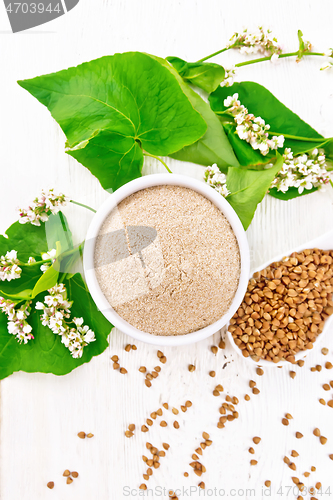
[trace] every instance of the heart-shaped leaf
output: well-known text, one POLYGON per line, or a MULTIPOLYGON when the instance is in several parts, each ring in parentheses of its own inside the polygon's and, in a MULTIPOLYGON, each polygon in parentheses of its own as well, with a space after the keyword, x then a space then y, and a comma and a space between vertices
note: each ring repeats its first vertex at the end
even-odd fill
POLYGON ((116 189, 130 180, 140 176, 143 160, 142 149, 154 155, 166 156, 198 140, 206 131, 207 125, 198 112, 194 110, 173 74, 155 58, 141 52, 130 52, 103 57, 57 73, 17 82, 47 107, 66 135, 68 142, 67 152, 87 167, 98 178, 105 189, 116 189))
POLYGON ((166 58, 166 59, 176 70, 185 81, 198 87, 209 93, 213 92, 225 78, 225 71, 223 67, 217 64, 213 63, 200 62, 190 63, 180 58, 171 56, 166 58))

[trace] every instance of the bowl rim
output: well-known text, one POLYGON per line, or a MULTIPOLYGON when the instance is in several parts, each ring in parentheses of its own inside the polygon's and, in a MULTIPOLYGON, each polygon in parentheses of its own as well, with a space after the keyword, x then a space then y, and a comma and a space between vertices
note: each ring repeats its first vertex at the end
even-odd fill
POLYGON ((133 180, 118 189, 109 196, 97 211, 92 220, 88 229, 83 255, 83 265, 86 282, 90 293, 97 307, 108 320, 118 329, 137 340, 147 343, 160 346, 167 346, 188 345, 204 339, 212 335, 225 326, 237 310, 243 300, 248 284, 250 273, 250 251, 245 231, 238 216, 227 200, 204 182, 188 176, 176 174, 151 174, 133 180), (100 288, 94 269, 94 250, 97 236, 104 221, 111 211, 123 200, 135 192, 158 185, 173 185, 192 189, 205 197, 221 210, 230 224, 236 237, 239 248, 241 266, 238 287, 228 311, 217 321, 197 331, 185 334, 168 336, 151 334, 140 330, 131 325, 115 312, 100 288))

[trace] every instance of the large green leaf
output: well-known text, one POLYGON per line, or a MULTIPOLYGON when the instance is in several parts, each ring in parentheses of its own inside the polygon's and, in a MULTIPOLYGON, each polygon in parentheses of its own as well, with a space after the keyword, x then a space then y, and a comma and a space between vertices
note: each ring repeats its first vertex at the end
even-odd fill
MULTIPOLYGON (((227 109, 224 105, 224 100, 229 96, 238 93, 240 102, 253 114, 264 119, 266 123, 270 125, 271 133, 286 134, 306 139, 315 139, 315 141, 305 140, 286 139, 284 143, 284 148, 290 148, 295 155, 309 151, 321 145, 321 141, 316 140, 323 139, 323 143, 327 140, 315 131, 312 127, 305 122, 297 115, 280 102, 275 96, 264 87, 254 82, 234 83, 231 87, 220 87, 209 96, 209 102, 213 111, 219 113, 223 112, 227 109)), ((243 149, 247 148, 252 150, 252 147, 243 140, 243 149)), ((236 153, 238 156, 239 152, 236 148, 236 153)), ((265 162, 265 156, 262 157, 265 162)))
POLYGON ((251 222, 258 204, 261 202, 268 190, 271 183, 283 165, 283 159, 279 154, 276 163, 270 168, 262 171, 240 168, 229 168, 227 178, 227 187, 231 194, 226 198, 238 215, 246 230, 251 222))
POLYGON ((166 59, 176 70, 185 81, 198 87, 209 93, 213 92, 225 78, 225 71, 223 67, 214 63, 201 62, 189 63, 180 58, 171 56, 166 58, 166 59))
POLYGON ((231 146, 225 134, 218 118, 212 111, 207 103, 183 81, 174 68, 165 60, 154 56, 157 61, 169 70, 179 83, 183 92, 188 98, 196 110, 201 114, 207 125, 207 131, 198 141, 170 155, 171 157, 182 161, 186 161, 208 166, 216 163, 222 171, 226 172, 228 166, 238 166, 239 164, 231 146))
POLYGON ((47 327, 43 326, 40 320, 41 310, 33 310, 36 300, 43 301, 43 294, 39 295, 32 304, 32 310, 29 322, 33 329, 34 339, 25 344, 19 344, 14 336, 9 334, 7 330, 7 320, 4 314, 0 312, 0 380, 17 371, 52 373, 58 375, 64 375, 86 362, 90 361, 92 357, 101 354, 108 345, 107 339, 112 326, 98 310, 89 293, 84 282, 78 273, 71 280, 64 279, 64 283, 67 289, 69 299, 74 301, 71 309, 72 317, 83 317, 85 322, 95 333, 96 340, 84 348, 82 358, 74 359, 67 348, 61 342, 60 336, 56 335, 47 327))
POLYGON ((130 52, 100 58, 60 72, 17 82, 47 107, 66 135, 68 142, 68 153, 74 157, 89 169, 98 178, 105 189, 116 189, 130 180, 140 176, 143 160, 142 148, 151 154, 166 156, 198 140, 206 131, 207 125, 198 112, 194 110, 173 74, 155 58, 141 52, 130 52))

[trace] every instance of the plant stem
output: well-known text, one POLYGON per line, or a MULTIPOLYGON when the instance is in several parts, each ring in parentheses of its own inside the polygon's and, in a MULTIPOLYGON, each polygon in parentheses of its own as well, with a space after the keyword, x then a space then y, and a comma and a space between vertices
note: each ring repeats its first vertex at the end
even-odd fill
POLYGON ((77 202, 73 200, 70 200, 70 202, 77 205, 87 209, 95 213, 96 213, 96 210, 84 204, 77 202))
MULTIPOLYGON (((264 57, 247 61, 242 62, 235 65, 235 67, 240 67, 256 63, 261 62, 267 61, 271 59, 271 56, 266 56, 268 57, 264 57)), ((295 52, 280 54, 279 59, 288 57, 299 56, 298 51, 295 52)), ((318 56, 324 56, 324 53, 320 53, 307 51, 303 53, 303 56, 309 56, 307 55, 318 56)))
POLYGON ((227 111, 215 111, 215 114, 220 115, 224 115, 229 116, 234 119, 234 115, 230 112, 226 110, 227 111))
MULTIPOLYGON (((61 254, 58 256, 62 259, 71 255, 78 251, 79 251, 80 255, 82 254, 82 251, 84 247, 84 241, 77 246, 68 251, 61 254)), ((19 262, 19 266, 22 267, 31 267, 35 266, 40 265, 54 261, 54 259, 49 258, 51 259, 47 259, 35 262, 30 264, 21 262, 19 262)))
POLYGON ((287 134, 270 131, 268 131, 268 134, 271 135, 275 135, 277 136, 282 135, 287 139, 292 139, 307 142, 315 142, 322 143, 331 138, 313 138, 301 137, 287 134))
POLYGON ((146 152, 143 152, 144 156, 150 157, 154 158, 162 163, 168 172, 172 174, 172 172, 167 165, 160 157, 150 154, 146 152))
POLYGON ((212 54, 201 59, 195 62, 199 63, 203 62, 213 57, 230 49, 234 47, 231 46, 230 47, 226 47, 220 50, 215 52, 212 54))

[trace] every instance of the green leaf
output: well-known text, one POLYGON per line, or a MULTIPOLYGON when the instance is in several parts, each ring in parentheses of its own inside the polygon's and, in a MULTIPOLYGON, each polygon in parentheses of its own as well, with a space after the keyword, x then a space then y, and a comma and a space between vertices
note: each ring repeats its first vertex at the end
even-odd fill
POLYGON ((47 270, 39 279, 34 287, 32 291, 32 297, 36 297, 36 296, 44 291, 49 289, 56 285, 58 279, 59 273, 60 272, 56 270, 52 264, 47 270))
MULTIPOLYGON (((270 131, 273 133, 286 134, 315 140, 304 141, 295 139, 285 139, 283 150, 290 147, 294 155, 310 151, 315 148, 320 147, 322 143, 317 139, 323 139, 323 143, 328 140, 320 135, 309 125, 284 105, 270 92, 265 87, 253 82, 234 83, 231 87, 220 87, 213 93, 209 97, 210 105, 214 112, 223 112, 227 109, 224 105, 224 100, 230 95, 238 93, 240 102, 253 114, 264 119, 266 123, 270 125, 270 131)), ((250 157, 252 148, 248 143, 244 141, 243 149, 248 148, 250 157)), ((237 147, 236 156, 241 154, 237 147)), ((265 162, 265 157, 261 155, 264 160, 265 162)))
POLYGON ((130 180, 140 176, 143 160, 142 148, 151 154, 167 156, 196 141, 205 133, 207 126, 199 113, 195 111, 173 74, 153 56, 138 52, 130 52, 103 57, 57 73, 17 82, 47 107, 68 138, 68 153, 82 163, 98 178, 105 189, 116 189, 130 180))
POLYGON ((43 326, 40 320, 41 311, 33 310, 36 300, 43 301, 43 295, 39 295, 32 304, 32 311, 28 321, 33 328, 34 339, 25 344, 19 344, 14 336, 7 332, 7 321, 4 314, 0 312, 0 380, 17 371, 52 373, 58 375, 67 374, 77 367, 87 362, 104 351, 108 345, 107 339, 112 326, 98 310, 89 293, 81 276, 77 273, 72 279, 64 281, 68 294, 68 300, 74 301, 71 309, 72 317, 83 317, 85 323, 95 332, 96 340, 84 348, 82 358, 74 359, 67 348, 61 342, 60 336, 56 335, 47 327, 43 326))
POLYGON ((318 190, 317 186, 309 190, 304 189, 302 193, 301 194, 298 192, 298 188, 292 187, 291 187, 284 193, 281 191, 279 191, 275 188, 270 189, 269 192, 270 195, 275 198, 286 201, 292 199, 312 193, 318 190))
POLYGON ((217 64, 203 62, 189 63, 184 60, 177 57, 167 57, 166 59, 176 70, 185 81, 198 87, 209 93, 213 92, 225 78, 225 71, 223 67, 217 64))
POLYGON ((276 162, 270 169, 259 171, 249 169, 237 168, 229 168, 227 178, 227 187, 231 194, 226 198, 236 212, 246 230, 252 221, 257 205, 261 202, 268 190, 271 183, 283 165, 283 159, 279 154, 276 162))
POLYGON ((43 276, 39 266, 43 263, 41 255, 52 248, 56 248, 56 241, 62 242, 62 249, 67 245, 69 249, 73 246, 71 234, 68 228, 67 222, 63 214, 60 212, 55 215, 51 215, 48 221, 38 226, 16 222, 6 230, 7 237, 0 235, 0 255, 5 255, 7 251, 16 250, 18 260, 27 263, 30 256, 36 259, 37 264, 29 266, 22 266, 21 278, 9 281, 0 281, 0 295, 6 298, 16 300, 17 298, 26 299, 31 298, 32 292, 38 281, 43 276))
POLYGON ((178 160, 191 162, 207 166, 216 163, 221 170, 226 172, 228 166, 237 166, 239 165, 232 148, 225 134, 218 118, 212 111, 207 103, 183 81, 172 66, 166 61, 159 58, 155 58, 162 64, 172 73, 179 83, 183 91, 190 101, 195 109, 201 114, 207 125, 207 130, 203 137, 193 144, 185 147, 178 152, 168 155, 178 160))
POLYGON ((16 293, 8 293, 1 291, 0 292, 1 297, 12 300, 14 302, 18 302, 30 300, 32 299, 32 289, 25 289, 20 292, 16 293))

